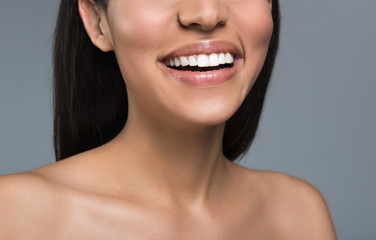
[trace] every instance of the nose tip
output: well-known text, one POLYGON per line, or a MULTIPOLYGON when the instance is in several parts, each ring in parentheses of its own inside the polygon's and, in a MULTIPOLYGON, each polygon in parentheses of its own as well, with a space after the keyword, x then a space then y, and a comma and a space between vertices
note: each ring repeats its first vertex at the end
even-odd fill
POLYGON ((218 27, 225 25, 227 21, 228 15, 227 8, 221 0, 188 0, 186 1, 182 1, 183 3, 179 11, 178 15, 178 19, 181 25, 187 28, 195 29, 206 32, 211 31, 218 27))

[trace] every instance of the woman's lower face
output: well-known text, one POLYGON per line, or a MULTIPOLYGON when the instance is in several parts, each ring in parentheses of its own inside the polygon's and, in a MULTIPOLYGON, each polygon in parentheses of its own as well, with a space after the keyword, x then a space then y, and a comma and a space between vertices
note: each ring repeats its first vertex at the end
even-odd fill
POLYGON ((266 0, 168 0, 161 1, 147 0, 110 0, 106 11, 107 29, 110 34, 111 42, 117 57, 121 71, 127 86, 129 101, 129 108, 134 114, 144 112, 160 118, 175 122, 192 123, 200 125, 214 125, 223 123, 237 110, 255 81, 263 65, 266 56, 273 27, 270 2, 266 0))

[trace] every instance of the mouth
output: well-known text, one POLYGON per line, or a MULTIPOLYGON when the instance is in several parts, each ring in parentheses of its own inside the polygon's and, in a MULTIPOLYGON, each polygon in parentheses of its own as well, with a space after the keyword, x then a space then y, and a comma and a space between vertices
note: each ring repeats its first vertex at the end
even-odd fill
POLYGON ((204 54, 186 56, 174 57, 170 57, 163 60, 163 61, 167 67, 179 71, 202 72, 207 72, 219 70, 228 68, 232 68, 234 65, 234 57, 231 53, 227 52, 223 52, 219 53, 211 53, 210 55, 204 54))
POLYGON ((243 58, 242 54, 234 44, 224 41, 204 41, 196 43, 190 45, 184 46, 166 55, 159 60, 163 68, 171 75, 182 82, 195 86, 208 86, 219 85, 229 81, 233 78, 237 70, 237 67, 241 61, 238 61, 243 58))

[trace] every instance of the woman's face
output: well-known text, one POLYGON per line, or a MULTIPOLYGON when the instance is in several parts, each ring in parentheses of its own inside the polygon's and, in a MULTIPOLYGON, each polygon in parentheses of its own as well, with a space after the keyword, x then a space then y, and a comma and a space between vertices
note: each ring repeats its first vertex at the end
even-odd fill
POLYGON ((174 122, 191 123, 202 125, 213 125, 223 123, 237 110, 255 81, 264 63, 273 27, 270 2, 266 0, 110 0, 105 17, 107 23, 103 26, 117 58, 123 76, 127 86, 130 116, 134 114, 145 114, 174 122))

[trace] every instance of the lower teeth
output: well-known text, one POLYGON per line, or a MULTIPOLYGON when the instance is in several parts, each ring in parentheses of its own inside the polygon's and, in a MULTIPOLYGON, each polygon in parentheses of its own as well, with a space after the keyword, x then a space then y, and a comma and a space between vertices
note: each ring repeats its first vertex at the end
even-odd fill
POLYGON ((169 66, 170 68, 181 71, 187 71, 198 72, 202 72, 218 70, 226 68, 230 68, 233 67, 233 64, 224 64, 226 65, 222 65, 213 67, 207 67, 189 66, 184 66, 186 67, 181 66, 177 67, 173 67, 169 66))

